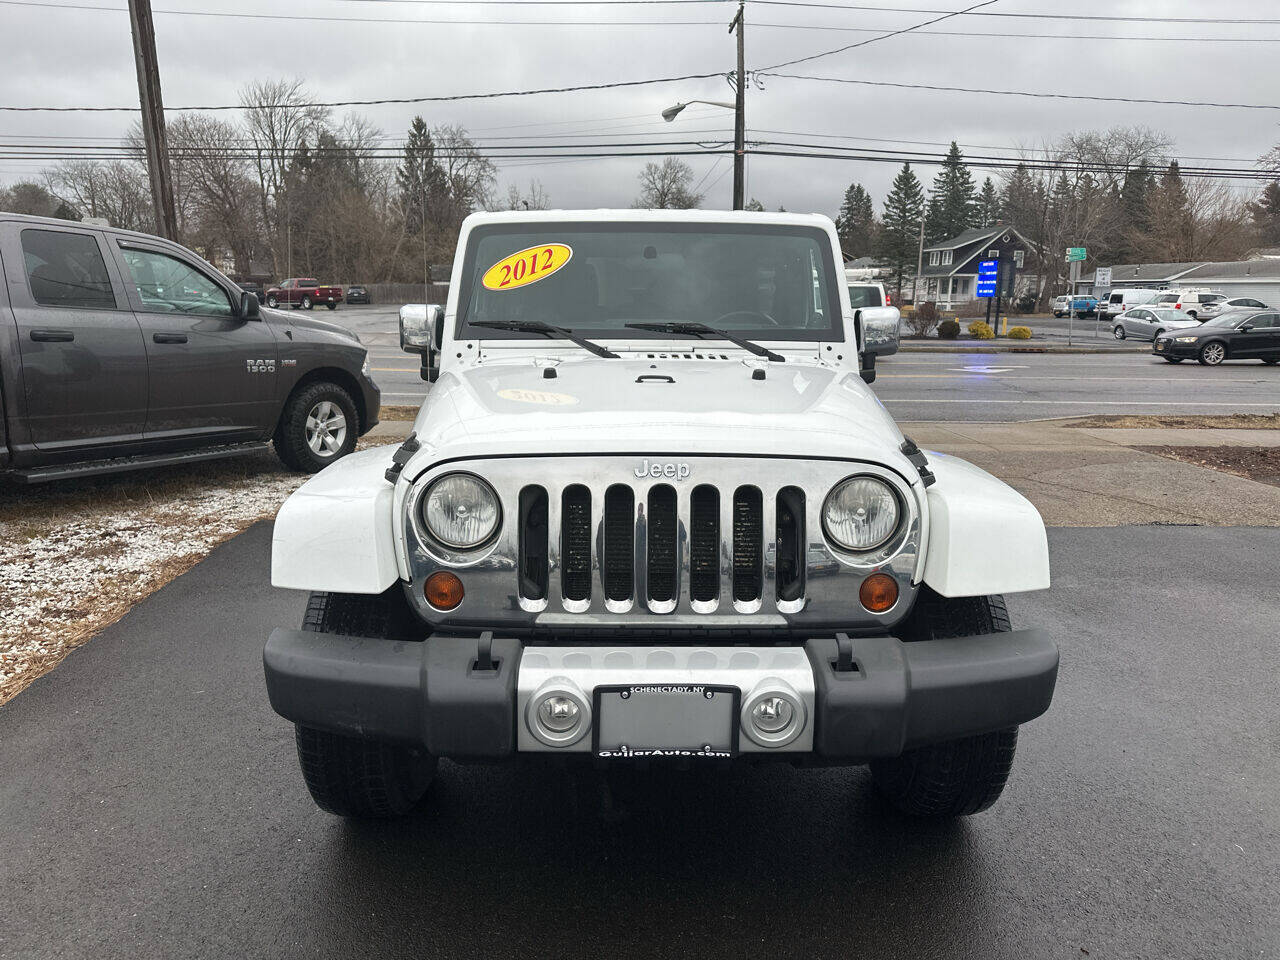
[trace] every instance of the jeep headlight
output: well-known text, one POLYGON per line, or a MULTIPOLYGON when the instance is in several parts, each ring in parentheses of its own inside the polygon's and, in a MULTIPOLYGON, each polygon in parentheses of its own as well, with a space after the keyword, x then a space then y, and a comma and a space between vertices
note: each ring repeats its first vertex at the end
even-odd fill
POLYGON ((823 526, 828 537, 838 545, 848 550, 862 552, 882 546, 893 536, 898 527, 900 512, 898 497, 888 484, 874 477, 858 476, 841 481, 828 495, 823 507, 823 526))
POLYGON ((501 511, 497 495, 486 482, 470 474, 454 473, 442 476, 433 481, 419 500, 420 517, 427 532, 445 546, 460 549, 474 548, 488 541, 497 530, 501 519, 501 511))

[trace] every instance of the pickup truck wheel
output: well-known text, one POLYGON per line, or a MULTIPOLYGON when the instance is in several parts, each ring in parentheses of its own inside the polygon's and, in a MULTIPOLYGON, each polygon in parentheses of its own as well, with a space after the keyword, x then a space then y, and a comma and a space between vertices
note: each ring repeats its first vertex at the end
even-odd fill
POLYGON ((305 309, 312 310, 314 306, 311 296, 304 296, 301 301, 301 306, 305 309))
POLYGON ((267 306, 273 309, 278 308, 279 304, 278 298, 274 296, 268 296, 267 301, 267 306))
MULTIPOLYGON (((870 765, 875 787, 898 810, 910 816, 945 818, 973 815, 990 807, 1001 795, 1011 769, 1017 741, 1017 726, 993 732, 909 750, 896 758, 874 761, 870 765)), ((1002 597, 943 598, 925 588, 899 634, 907 641, 937 639, 1009 631, 1012 626, 1002 597)))
MULTIPOLYGON (((319 807, 336 815, 351 818, 385 818, 405 815, 418 805, 434 776, 437 761, 424 750, 408 745, 335 733, 297 724, 296 739, 299 762, 307 788, 319 807)), ((301 629, 389 640, 411 640, 413 617, 398 584, 380 596, 311 593, 301 629)))
POLYGON ((327 303, 326 305, 328 309, 332 311, 336 309, 337 303, 327 303))
POLYGON ((314 473, 354 450, 358 431, 358 419, 353 401, 345 389, 333 383, 320 381, 308 384, 295 392, 286 403, 273 440, 277 454, 289 469, 314 473))

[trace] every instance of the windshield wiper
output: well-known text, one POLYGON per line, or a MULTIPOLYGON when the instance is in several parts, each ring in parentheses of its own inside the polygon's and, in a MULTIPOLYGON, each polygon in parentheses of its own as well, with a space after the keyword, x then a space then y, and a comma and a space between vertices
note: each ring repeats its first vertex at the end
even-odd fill
POLYGON ((496 321, 469 321, 469 325, 475 327, 533 333, 537 333, 550 337, 566 339, 599 357, 614 359, 619 358, 617 354, 600 345, 580 336, 568 329, 538 321, 496 321))
POLYGON ((727 331, 696 322, 632 322, 624 325, 625 327, 656 332, 688 335, 703 339, 710 337, 726 340, 745 350, 774 362, 785 362, 785 357, 749 340, 727 331))

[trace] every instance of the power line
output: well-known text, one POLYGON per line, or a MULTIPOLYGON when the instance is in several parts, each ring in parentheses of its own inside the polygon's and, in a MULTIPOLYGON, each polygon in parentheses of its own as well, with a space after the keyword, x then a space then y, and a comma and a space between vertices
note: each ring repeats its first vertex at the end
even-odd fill
POLYGON ((896 82, 772 73, 757 71, 756 75, 821 82, 948 92, 1087 101, 1224 108, 1258 110, 1280 110, 1280 104, 1263 104, 1231 103, 1187 100, 1105 96, 1007 90, 896 82))
POLYGON ((826 51, 772 65, 762 69, 771 70, 806 62, 844 52, 907 33, 965 14, 997 2, 999 0, 982 0, 959 11, 933 11, 944 14, 914 25, 883 33, 882 35, 826 51))
POLYGON ((823 9, 889 13, 937 14, 1030 19, 1110 22, 1212 24, 1232 25, 1237 24, 1260 25, 1280 25, 1280 19, 1156 17, 1028 13, 1024 12, 990 11, 974 12, 970 9, 961 11, 949 11, 940 9, 905 7, 884 7, 852 4, 807 2, 809 0, 747 0, 753 4, 823 9))
MULTIPOLYGON (((1280 43, 1280 37, 1270 38, 1265 37, 1223 38, 1196 36, 1133 36, 1031 33, 975 31, 918 30, 910 32, 909 36, 940 36, 978 38, 986 40, 1025 39, 1142 42, 1244 43, 1280 43)), ((827 32, 884 33, 882 28, 836 26, 830 25, 762 23, 752 21, 752 29, 762 28, 804 30, 815 30, 827 32)))

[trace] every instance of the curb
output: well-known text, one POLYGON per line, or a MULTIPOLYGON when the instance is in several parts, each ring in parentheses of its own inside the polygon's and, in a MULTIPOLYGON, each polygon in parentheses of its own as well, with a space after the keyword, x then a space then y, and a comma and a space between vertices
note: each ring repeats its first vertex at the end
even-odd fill
POLYGON ((1137 355, 1148 351, 1097 347, 1071 346, 1052 344, 1038 344, 1026 346, 990 343, 986 345, 962 345, 934 346, 930 344, 901 341, 898 352, 935 353, 1032 353, 1137 355))

